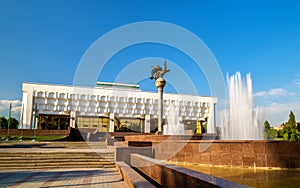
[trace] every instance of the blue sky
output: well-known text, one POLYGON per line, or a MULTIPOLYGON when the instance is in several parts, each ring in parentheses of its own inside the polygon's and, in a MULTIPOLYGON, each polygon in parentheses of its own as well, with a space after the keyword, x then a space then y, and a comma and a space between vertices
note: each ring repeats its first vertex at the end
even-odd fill
MULTIPOLYGON (((118 1, 34 0, 0 0, 0 63, 1 67, 0 82, 0 115, 7 116, 7 111, 9 100, 14 100, 14 113, 17 117, 21 98, 21 82, 32 82, 62 84, 72 85, 76 69, 83 55, 97 39, 112 30, 127 24, 145 21, 159 21, 174 24, 184 28, 198 36, 207 46, 214 55, 218 62, 224 77, 239 71, 245 76, 249 71, 252 75, 255 105, 263 108, 266 113, 265 117, 274 127, 287 120, 290 109, 295 112, 296 118, 300 116, 300 3, 296 1, 228 1, 217 0, 197 1, 118 1)), ((116 73, 129 64, 138 59, 149 57, 158 57, 171 60, 178 65, 187 69, 189 75, 197 88, 197 95, 210 95, 209 87, 204 75, 189 65, 190 59, 179 51, 168 46, 153 44, 138 44, 130 47, 119 52, 107 63, 99 79, 106 81, 115 81, 116 73)), ((147 79, 140 82, 142 88, 146 90, 155 90, 154 86, 147 79)), ((170 86, 166 91, 173 92, 170 86)))

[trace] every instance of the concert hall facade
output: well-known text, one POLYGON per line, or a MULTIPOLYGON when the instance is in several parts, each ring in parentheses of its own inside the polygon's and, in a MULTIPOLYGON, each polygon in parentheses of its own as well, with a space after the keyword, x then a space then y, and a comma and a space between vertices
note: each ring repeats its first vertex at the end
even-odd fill
MULTIPOLYGON (((148 133, 157 131, 158 95, 156 92, 142 91, 138 84, 128 84, 104 82, 97 82, 95 87, 87 87, 32 83, 22 83, 22 107, 20 121, 20 127, 26 129, 54 129, 59 130, 68 129, 68 127, 79 128, 91 128, 96 129, 101 132, 130 131, 148 133)), ((163 118, 168 119, 169 112, 171 108, 175 108, 180 122, 184 124, 186 130, 195 133, 200 133, 204 131, 210 133, 216 133, 215 120, 215 105, 217 102, 217 97, 206 97, 193 95, 164 93, 163 106, 163 118)), ((163 123, 167 124, 166 119, 163 123)))

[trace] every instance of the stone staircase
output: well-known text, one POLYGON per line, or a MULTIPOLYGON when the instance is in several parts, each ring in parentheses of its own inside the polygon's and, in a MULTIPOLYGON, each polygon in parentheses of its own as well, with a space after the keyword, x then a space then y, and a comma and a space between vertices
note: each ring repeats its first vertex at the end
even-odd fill
POLYGON ((65 142, 43 143, 37 142, 39 143, 24 143, 8 144, 0 143, 0 170, 15 169, 29 169, 62 168, 111 168, 115 167, 114 157, 114 153, 106 148, 106 143, 104 142, 87 143, 83 142, 65 142))

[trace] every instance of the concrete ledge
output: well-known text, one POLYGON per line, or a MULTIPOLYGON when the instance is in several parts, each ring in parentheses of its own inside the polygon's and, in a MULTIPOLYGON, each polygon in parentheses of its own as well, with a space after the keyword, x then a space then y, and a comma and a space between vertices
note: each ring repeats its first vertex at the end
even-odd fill
POLYGON ((115 161, 123 161, 127 163, 128 164, 130 164, 130 154, 137 153, 135 154, 140 154, 144 156, 153 157, 154 155, 152 147, 130 147, 132 146, 124 147, 117 147, 119 146, 115 147, 115 161))
POLYGON ((248 186, 241 185, 227 180, 226 180, 195 171, 170 164, 151 158, 137 154, 130 154, 131 160, 131 165, 163 187, 181 188, 184 187, 194 188, 199 187, 210 188, 215 187, 221 188, 219 187, 226 188, 244 188, 248 186))
POLYGON ((117 162, 116 164, 118 169, 122 175, 125 182, 130 188, 155 188, 155 186, 153 185, 143 177, 135 171, 124 162, 117 162))

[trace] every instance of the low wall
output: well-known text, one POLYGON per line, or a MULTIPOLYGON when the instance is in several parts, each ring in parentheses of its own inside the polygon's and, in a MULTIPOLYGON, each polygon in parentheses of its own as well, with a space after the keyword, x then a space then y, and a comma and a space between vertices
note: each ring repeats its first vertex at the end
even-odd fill
POLYGON ((96 128, 71 128, 70 126, 70 140, 79 141, 83 141, 87 140, 92 141, 103 141, 109 138, 110 140, 110 144, 114 142, 121 142, 125 140, 124 136, 133 135, 137 136, 142 135, 150 135, 153 133, 147 133, 127 132, 98 132, 96 128))
MULTIPOLYGON (((21 135, 24 136, 34 136, 34 134, 37 136, 68 136, 69 134, 69 130, 44 130, 36 129, 38 130, 30 129, 9 129, 9 136, 15 136, 20 137, 21 135), (35 130, 35 133, 34 132, 35 130)), ((6 129, 0 129, 0 135, 2 136, 6 136, 8 132, 8 130, 6 129)))
POLYGON ((142 136, 136 135, 126 135, 124 136, 125 140, 126 141, 130 143, 131 142, 148 142, 159 143, 163 141, 172 140, 172 141, 177 140, 213 140, 218 138, 219 137, 215 134, 204 133, 204 134, 185 135, 155 135, 147 134, 142 136))
POLYGON ((235 166, 257 168, 255 167, 266 168, 300 168, 300 142, 294 141, 222 141, 213 141, 212 143, 208 141, 190 141, 186 143, 174 142, 167 142, 154 146, 155 152, 155 158, 160 159, 165 159, 165 155, 169 157, 167 160, 174 162, 184 162, 200 164, 205 164, 219 166, 235 166), (183 147, 180 151, 176 153, 173 152, 176 147, 183 147))
POLYGON ((123 178, 125 182, 128 186, 128 187, 133 188, 155 188, 155 186, 153 185, 147 180, 124 162, 116 162, 116 166, 119 171, 122 175, 123 178))
MULTIPOLYGON (((161 136, 155 137, 146 137, 144 142, 142 141, 143 137, 133 136, 131 135, 127 145, 144 147, 152 145, 156 159, 169 161, 197 164, 204 164, 218 166, 235 166, 251 168, 300 168, 300 141, 289 141, 251 140, 188 140, 170 139, 166 136, 162 137, 161 136), (169 139, 162 139, 167 138, 169 139)), ((177 138, 176 136, 172 138, 177 138)))
POLYGON ((144 156, 150 157, 154 157, 154 155, 152 147, 133 147, 129 146, 125 147, 120 146, 116 146, 114 147, 115 151, 115 161, 123 161, 127 163, 128 164, 130 164, 130 155, 133 154, 140 154, 144 156))
POLYGON ((196 187, 210 188, 214 187, 233 188, 238 188, 247 187, 242 185, 238 184, 219 178, 184 168, 170 164, 154 159, 144 156, 137 154, 130 154, 131 161, 131 165, 163 187, 168 187, 177 188, 187 187, 191 188, 196 187))
POLYGON ((154 135, 154 133, 146 133, 130 132, 109 132, 109 133, 114 140, 117 141, 121 141, 119 142, 125 141, 125 136, 130 136, 135 135, 133 136, 142 135, 154 135))

